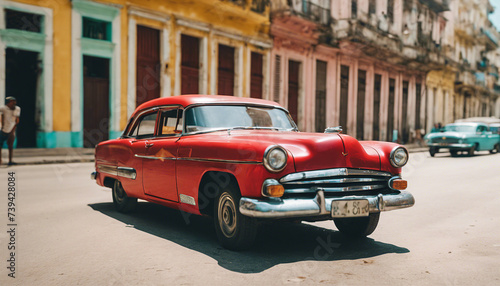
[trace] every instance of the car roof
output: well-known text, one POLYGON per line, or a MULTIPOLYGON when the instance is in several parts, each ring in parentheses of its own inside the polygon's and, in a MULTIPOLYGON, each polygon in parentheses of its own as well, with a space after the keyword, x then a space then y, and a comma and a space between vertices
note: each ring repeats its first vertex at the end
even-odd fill
POLYGON ((455 123, 459 123, 472 122, 488 124, 496 123, 500 123, 500 119, 497 118, 492 116, 493 117, 472 117, 463 119, 459 119, 455 120, 455 123))
POLYGON ((176 105, 180 105, 184 107, 187 107, 194 104, 204 104, 223 103, 227 103, 236 104, 241 103, 261 105, 265 105, 277 107, 283 107, 275 102, 261 99, 249 98, 238 97, 232 96, 210 95, 181 95, 179 96, 174 96, 154 99, 146 102, 140 105, 136 110, 134 114, 141 110, 142 110, 157 106, 176 105))
POLYGON ((464 126, 473 126, 471 127, 482 125, 482 126, 486 126, 487 125, 483 123, 473 122, 457 122, 448 124, 447 125, 455 126, 457 125, 464 126))

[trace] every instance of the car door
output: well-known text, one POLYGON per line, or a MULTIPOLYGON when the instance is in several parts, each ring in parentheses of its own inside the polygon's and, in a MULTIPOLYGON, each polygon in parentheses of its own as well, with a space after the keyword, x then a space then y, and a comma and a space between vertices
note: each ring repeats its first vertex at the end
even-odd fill
POLYGON ((182 110, 178 107, 165 107, 160 110, 158 125, 156 129, 156 138, 146 141, 146 155, 143 161, 143 183, 145 194, 159 198, 176 202, 179 201, 177 192, 176 179, 176 164, 178 148, 178 142, 182 129, 182 110))
POLYGON ((491 132, 487 132, 487 126, 483 125, 479 125, 477 128, 477 133, 479 145, 479 150, 489 150, 493 149, 494 144, 491 143, 493 143, 492 136, 491 132))
POLYGON ((123 180, 122 183, 126 190, 137 190, 138 194, 142 195, 144 193, 143 186, 143 158, 146 154, 146 143, 154 137, 158 112, 158 108, 153 109, 147 110, 137 116, 137 120, 131 122, 131 125, 123 138, 127 149, 129 149, 130 155, 126 162, 122 163, 123 167, 132 168, 136 174, 136 178, 131 180, 123 180))

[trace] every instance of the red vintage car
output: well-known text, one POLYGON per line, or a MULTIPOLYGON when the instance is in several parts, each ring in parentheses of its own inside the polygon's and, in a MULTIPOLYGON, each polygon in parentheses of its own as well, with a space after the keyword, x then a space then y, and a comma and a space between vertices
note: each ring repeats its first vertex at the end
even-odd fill
POLYGON ((288 111, 275 102, 256 99, 221 96, 186 95, 151 100, 139 106, 133 114, 121 138, 102 142, 95 149, 95 171, 92 175, 98 185, 112 188, 113 203, 119 212, 134 211, 138 198, 197 215, 213 216, 217 237, 224 247, 235 250, 249 247, 255 239, 258 225, 261 221, 287 219, 312 221, 333 220, 340 232, 348 236, 362 237, 371 234, 377 226, 380 212, 409 207, 414 204, 414 197, 406 190, 407 182, 401 178, 401 168, 408 162, 408 151, 403 147, 393 143, 369 141, 360 142, 350 136, 338 133, 307 133, 299 132, 288 111))

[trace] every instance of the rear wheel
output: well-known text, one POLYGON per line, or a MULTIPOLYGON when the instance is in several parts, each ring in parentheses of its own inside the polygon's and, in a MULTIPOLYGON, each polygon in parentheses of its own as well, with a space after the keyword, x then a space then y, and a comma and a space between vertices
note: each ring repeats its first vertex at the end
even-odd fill
POLYGON ((500 151, 500 144, 496 144, 493 149, 489 151, 491 154, 499 153, 500 151))
POLYGON ((112 191, 113 199, 113 203, 117 211, 124 213, 131 212, 135 210, 137 206, 137 198, 134 198, 128 197, 120 182, 121 181, 115 180, 112 191))
POLYGON ((222 246, 231 250, 241 250, 249 248, 254 243, 257 232, 257 223, 255 219, 242 215, 239 210, 239 202, 241 197, 237 187, 231 184, 226 188, 220 190, 215 202, 214 213, 214 221, 217 237, 222 246))
POLYGON ((335 218, 334 222, 339 231, 343 234, 349 237, 358 238, 366 237, 372 233, 376 228, 378 224, 380 213, 371 213, 368 217, 346 218, 335 218))

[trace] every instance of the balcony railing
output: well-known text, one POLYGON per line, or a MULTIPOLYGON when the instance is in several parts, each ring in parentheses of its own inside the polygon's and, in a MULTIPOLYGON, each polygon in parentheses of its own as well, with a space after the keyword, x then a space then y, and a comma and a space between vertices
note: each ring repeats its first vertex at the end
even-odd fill
POLYGON ((262 13, 265 12, 266 8, 269 4, 269 0, 252 0, 251 9, 253 11, 258 13, 262 13))
POLYGON ((433 11, 438 13, 441 12, 449 10, 449 1, 447 0, 420 0, 421 3, 426 5, 433 10, 433 11))
POLYGON ((302 3, 302 9, 301 13, 309 19, 313 21, 317 22, 323 25, 328 25, 330 22, 331 17, 330 13, 330 9, 321 6, 316 4, 309 1, 303 0, 302 3))

